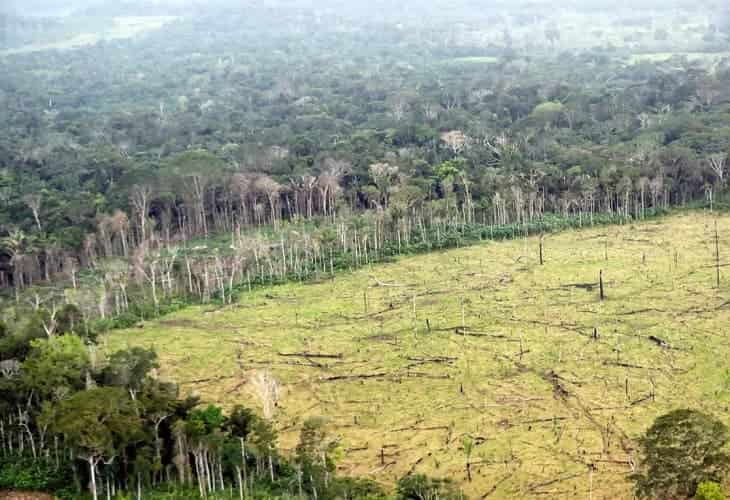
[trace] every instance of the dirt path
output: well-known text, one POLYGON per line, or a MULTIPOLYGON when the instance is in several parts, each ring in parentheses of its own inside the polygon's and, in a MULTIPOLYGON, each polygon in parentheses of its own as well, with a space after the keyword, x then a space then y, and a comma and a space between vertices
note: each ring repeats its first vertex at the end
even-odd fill
POLYGON ((53 500, 53 497, 49 494, 37 492, 26 492, 4 491, 0 491, 0 500, 53 500))

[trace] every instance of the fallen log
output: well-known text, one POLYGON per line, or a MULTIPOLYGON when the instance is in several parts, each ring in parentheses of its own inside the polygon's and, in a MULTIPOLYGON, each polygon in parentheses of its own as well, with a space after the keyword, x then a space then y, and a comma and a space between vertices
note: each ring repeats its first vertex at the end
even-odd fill
POLYGON ((432 431, 441 430, 448 431, 450 426, 442 426, 422 427, 418 427, 414 425, 414 426, 400 428, 392 430, 393 433, 397 432, 412 431, 432 431))
POLYGON ((279 352, 278 355, 284 357, 294 357, 313 358, 336 359, 342 359, 345 355, 342 353, 331 354, 325 353, 319 353, 301 352, 287 353, 279 352))
POLYGON ((505 475, 500 479, 486 492, 481 496, 481 500, 484 500, 490 496, 497 491, 497 490, 501 484, 512 477, 513 473, 510 473, 505 475))
POLYGON ((630 403, 630 406, 635 406, 647 401, 651 400, 655 397, 651 394, 649 394, 645 396, 630 403))
POLYGON ((442 375, 435 374, 431 374, 419 372, 413 372, 407 371, 403 376, 407 377, 421 378, 425 378, 438 380, 447 379, 452 379, 451 375, 447 374, 440 374, 442 375))
POLYGON ((426 454, 426 455, 419 458, 412 464, 406 475, 410 475, 415 471, 416 467, 422 463, 426 458, 431 456, 433 452, 430 452, 426 454))
POLYGON ((571 395, 569 391, 562 385, 561 380, 562 379, 558 374, 551 370, 547 373, 542 375, 543 379, 552 385, 553 389, 554 395, 562 399, 565 399, 571 395))
POLYGON ((545 423, 559 421, 563 421, 569 418, 560 416, 559 417, 555 417, 535 419, 515 422, 514 424, 511 424, 511 426, 526 425, 540 423, 545 423))
POLYGON ((421 357, 407 356, 405 359, 416 362, 429 363, 448 363, 459 360, 455 357, 440 356, 432 357, 421 357))
POLYGON ((653 335, 652 335, 648 337, 650 341, 654 342, 655 343, 661 347, 666 349, 670 347, 669 343, 662 339, 653 335))
POLYGON ((229 395, 239 391, 239 389, 246 384, 247 384, 247 380, 244 380, 238 384, 226 393, 229 395))
POLYGON ((569 474, 550 480, 538 483, 534 483, 528 484, 528 491, 532 492, 536 492, 535 490, 548 486, 573 479, 584 475, 579 473, 577 474, 569 474))
POLYGON ((365 451, 369 449, 369 446, 365 445, 367 446, 359 447, 355 447, 346 449, 345 452, 348 453, 359 451, 365 451))
MULTIPOLYGON (((453 328, 454 334, 463 336, 482 337, 490 338, 495 339, 505 339, 508 341, 514 341, 519 342, 519 339, 511 339, 503 334, 496 334, 484 332, 479 332, 470 330, 466 327, 458 326, 453 328)), ((440 331, 447 330, 452 330, 450 329, 443 329, 440 331)))
POLYGON ((636 365, 628 363, 616 361, 611 361, 607 360, 603 362, 604 366, 616 366, 620 367, 636 369, 651 370, 660 370, 659 368, 651 367, 647 367, 640 365, 636 365))
POLYGON ((354 380, 363 379, 380 378, 392 375, 386 372, 377 372, 379 373, 365 374, 343 375, 332 376, 326 377, 320 377, 318 381, 326 382, 342 380, 354 380))
POLYGON ((193 384, 207 383, 209 382, 225 380, 235 378, 235 376, 217 376, 213 377, 206 378, 193 380, 179 382, 180 385, 193 384))

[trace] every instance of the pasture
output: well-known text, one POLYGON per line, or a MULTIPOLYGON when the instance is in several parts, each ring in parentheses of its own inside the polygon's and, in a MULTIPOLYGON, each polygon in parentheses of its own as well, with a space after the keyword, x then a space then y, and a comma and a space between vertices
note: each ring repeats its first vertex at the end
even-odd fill
POLYGON ((110 352, 128 345, 154 346, 161 358, 160 376, 179 382, 182 390, 229 408, 238 403, 260 407, 250 381, 257 372, 269 370, 282 386, 274 417, 284 448, 294 448, 302 421, 309 416, 326 416, 341 441, 343 453, 341 472, 369 476, 386 484, 411 471, 455 479, 472 498, 627 498, 631 487, 628 476, 637 460, 636 440, 658 415, 680 406, 700 409, 727 420, 728 347, 727 326, 730 322, 730 282, 723 277, 725 256, 730 254, 730 217, 692 212, 652 221, 564 232, 542 238, 543 265, 540 264, 540 235, 410 257, 307 284, 289 284, 243 294, 237 304, 225 307, 199 306, 107 336, 102 342, 110 352), (599 296, 603 276, 604 300, 599 296))

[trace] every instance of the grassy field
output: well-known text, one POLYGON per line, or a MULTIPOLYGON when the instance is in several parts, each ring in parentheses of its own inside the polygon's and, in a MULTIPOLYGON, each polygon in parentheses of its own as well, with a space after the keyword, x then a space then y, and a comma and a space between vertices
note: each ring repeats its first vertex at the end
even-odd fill
POLYGON ((32 44, 16 48, 0 51, 0 56, 29 53, 47 50, 67 50, 95 44, 103 40, 109 40, 131 38, 149 31, 155 30, 176 19, 175 17, 155 16, 138 17, 129 16, 125 17, 117 17, 111 20, 108 27, 100 27, 87 32, 78 33, 63 40, 49 43, 32 44))
MULTIPOLYGON (((370 476, 387 484, 411 470, 456 479, 470 496, 496 498, 629 498, 629 475, 636 460, 636 439, 658 415, 677 407, 700 408, 728 421, 726 391, 730 280, 715 288, 715 219, 709 214, 691 213, 651 222, 567 232, 544 238, 545 265, 539 265, 539 237, 482 245, 403 259, 314 284, 281 286, 244 295, 237 305, 219 309, 195 307, 128 331, 117 331, 105 339, 109 351, 129 345, 155 346, 162 359, 161 375, 180 382, 183 390, 229 407, 237 403, 259 405, 248 381, 259 370, 270 369, 283 387, 275 417, 284 447, 294 447, 301 422, 308 416, 327 415, 346 452, 341 472, 370 476), (472 482, 466 481, 464 439, 473 439, 472 482), (599 300, 599 271, 603 270, 606 298, 599 300), (303 352, 333 355, 337 357, 284 356, 303 352)), ((730 216, 719 217, 720 253, 730 255, 730 216)))

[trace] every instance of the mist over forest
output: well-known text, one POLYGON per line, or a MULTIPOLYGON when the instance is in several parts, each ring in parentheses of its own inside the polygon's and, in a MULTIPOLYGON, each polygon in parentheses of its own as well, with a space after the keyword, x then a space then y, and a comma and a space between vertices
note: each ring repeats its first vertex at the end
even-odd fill
POLYGON ((724 0, 262 0, 3 0, 0 4, 0 498, 119 499, 337 499, 592 498, 721 499, 730 491, 728 326, 730 322, 728 157, 730 149, 730 6, 724 0))

